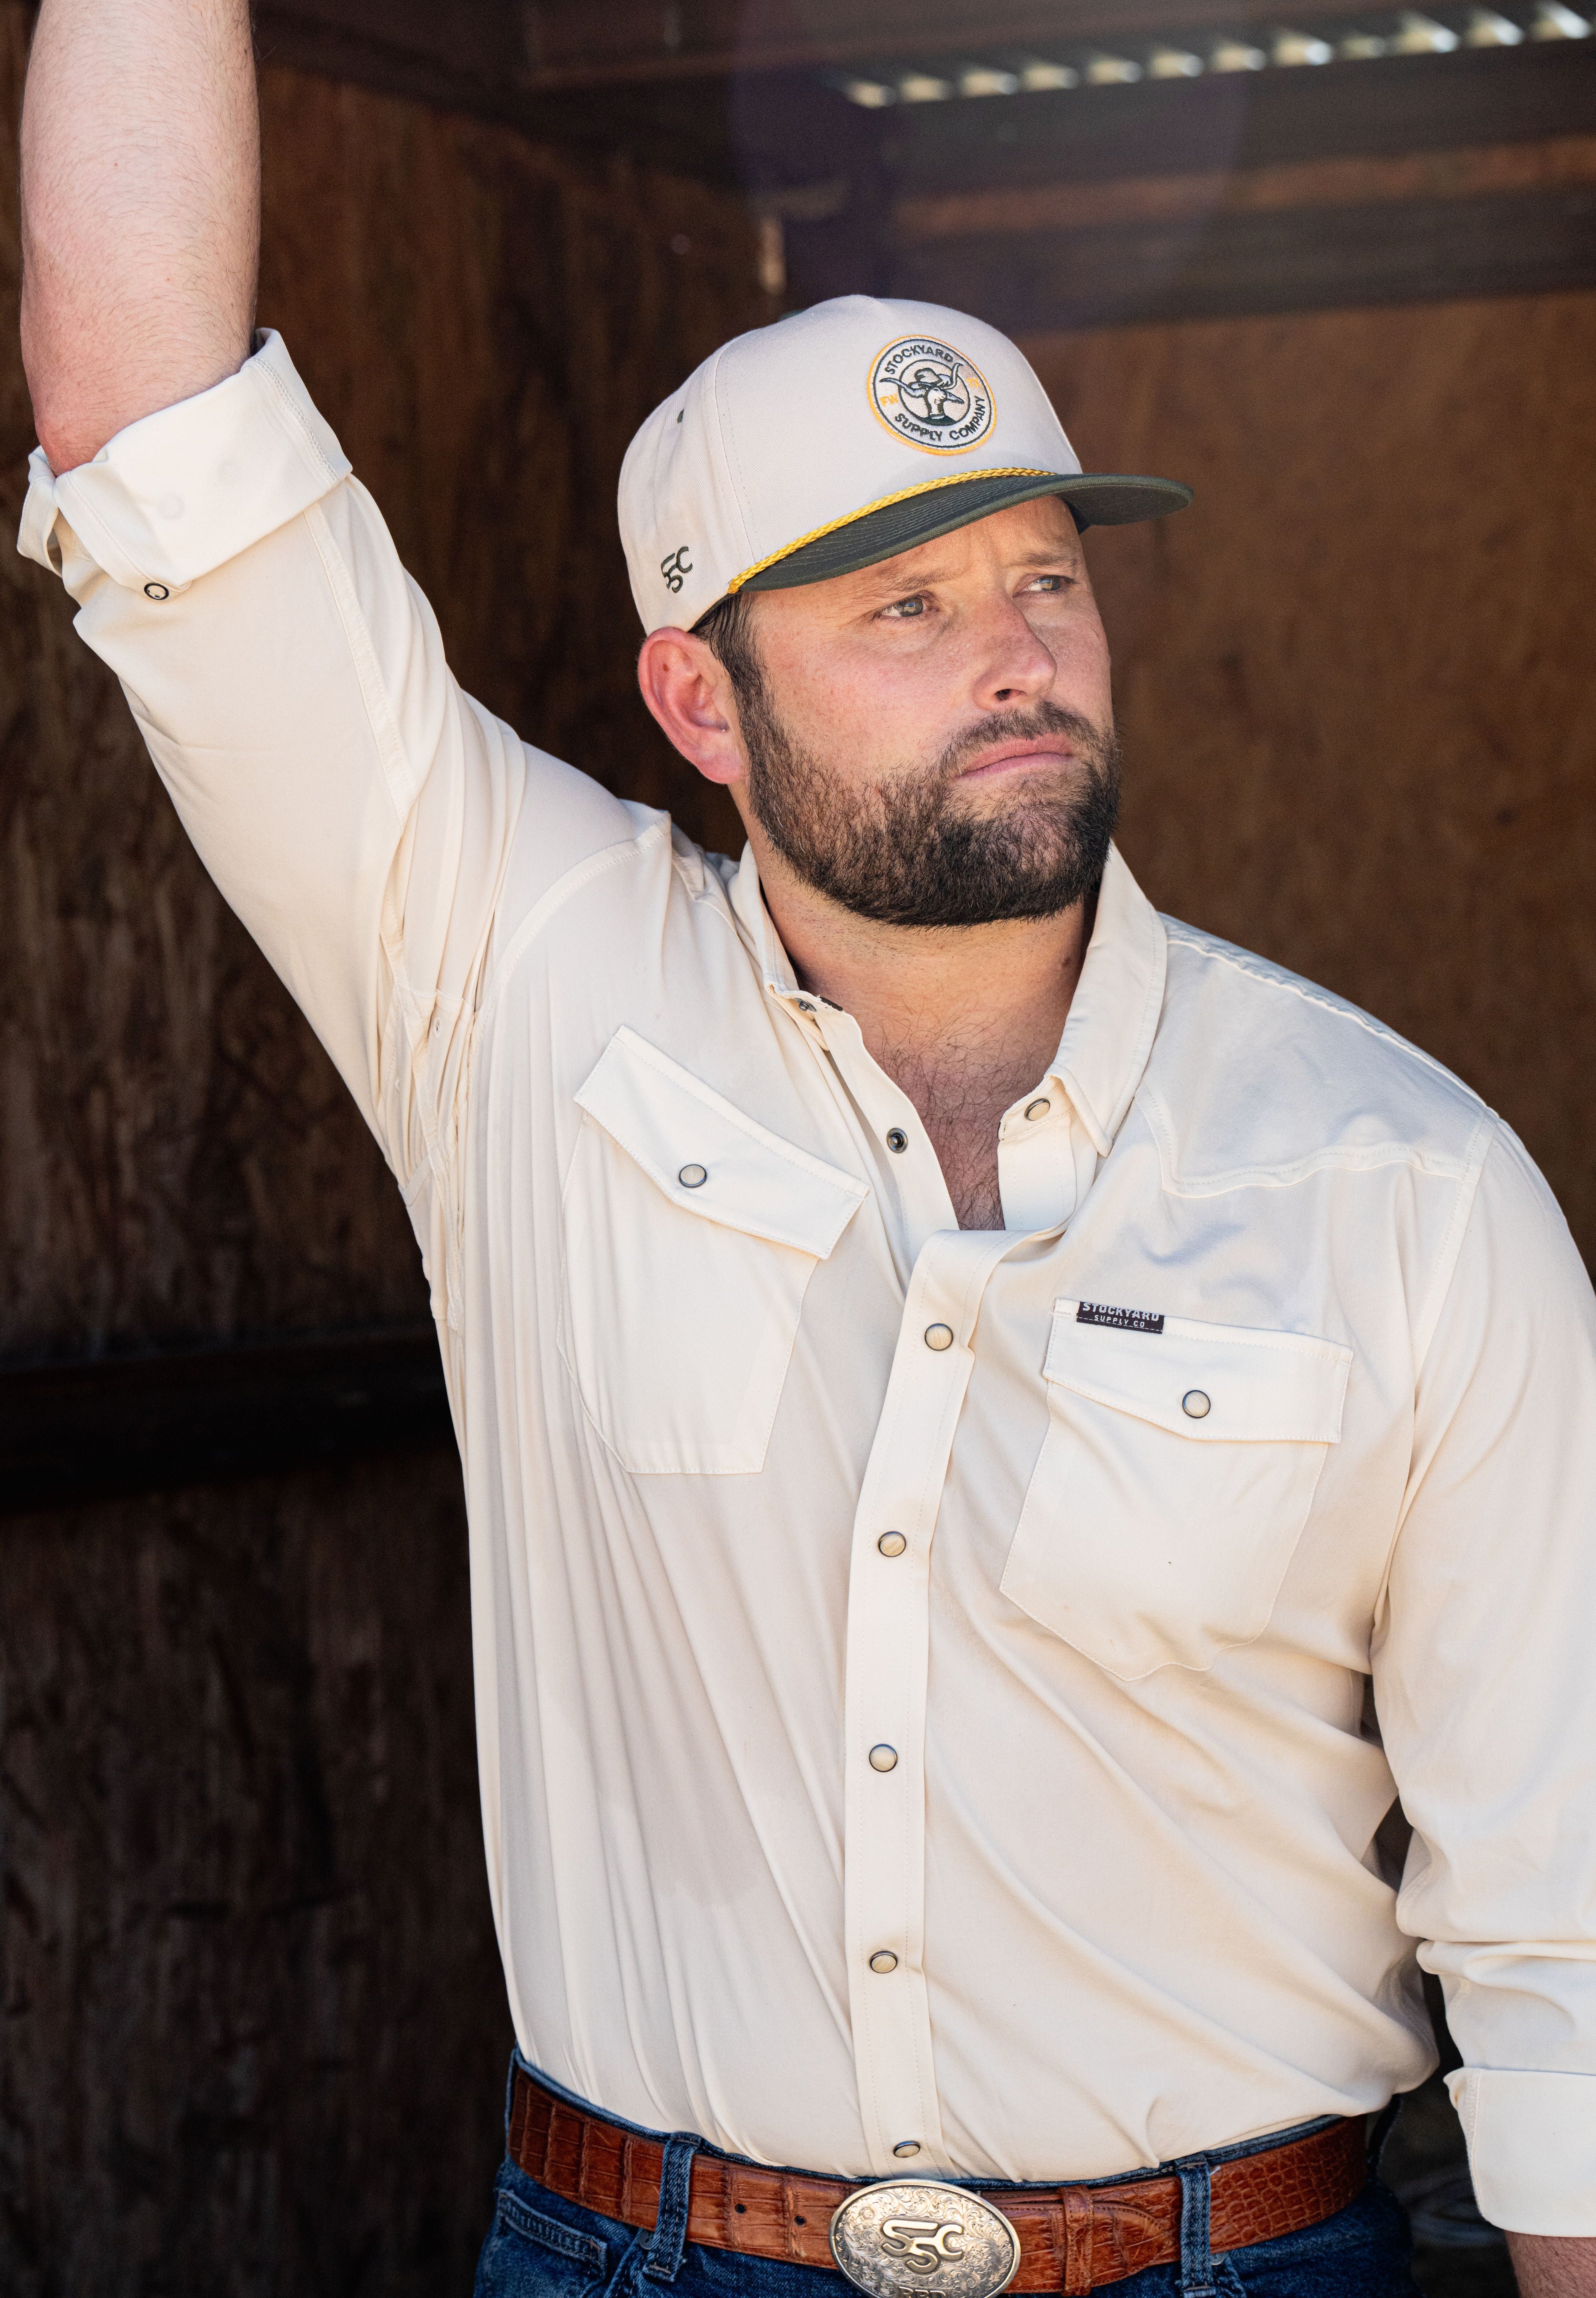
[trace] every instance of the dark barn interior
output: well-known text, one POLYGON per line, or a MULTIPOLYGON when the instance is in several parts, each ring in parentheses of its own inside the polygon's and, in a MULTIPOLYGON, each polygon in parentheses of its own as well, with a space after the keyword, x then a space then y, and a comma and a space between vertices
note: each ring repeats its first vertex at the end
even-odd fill
MULTIPOLYGON (((633 690, 633 616, 612 513, 619 460, 635 425, 723 337, 855 288, 923 295, 980 312, 1022 342, 1089 468, 1170 470, 1197 489, 1180 520, 1091 537, 1129 755, 1126 855, 1159 905, 1327 983, 1454 1067, 1517 1128, 1556 1188, 1588 1257, 1596 1239, 1593 857, 1596 827, 1596 37, 1562 0, 1403 11, 1319 0, 1285 20, 1256 0, 298 0, 260 8, 267 214, 260 299, 435 604, 462 682, 525 734, 724 846, 732 809, 666 749, 633 690)), ((187 849, 113 682, 74 638, 59 586, 7 552, 0 639, 4 1247, 0 1385, 1 2287, 19 2298, 466 2293, 485 2223, 509 2029, 482 1872, 459 1483, 414 1242, 382 1161, 316 1043, 187 849)), ((1469 2217, 1444 2098, 1431 2089, 1403 2139, 1432 2293, 1510 2289, 1502 2248, 1469 2217)), ((16 132, 31 12, 0 0, 4 133, 0 484, 13 532, 33 430, 16 344, 16 132)))

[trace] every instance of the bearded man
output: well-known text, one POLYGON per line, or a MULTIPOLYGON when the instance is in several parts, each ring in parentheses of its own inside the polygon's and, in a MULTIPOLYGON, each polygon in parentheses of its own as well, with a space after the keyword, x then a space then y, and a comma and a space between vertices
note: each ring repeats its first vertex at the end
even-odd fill
POLYGON ((1119 780, 1107 657, 1079 530, 1178 508, 1172 482, 1085 473, 1020 353, 972 317, 849 297, 725 345, 642 426, 620 488, 647 705, 682 755, 731 792, 748 837, 733 864, 524 742, 454 685, 434 619, 276 335, 254 336, 256 126, 244 0, 45 0, 25 118, 26 356, 39 431, 21 547, 64 579, 205 862, 318 1029, 394 1168, 424 1252, 466 1470, 486 1855, 518 2046, 484 2294, 872 2292, 1396 2293, 1410 2289, 1402 2214, 1367 2170, 1367 2126, 1433 2065, 1417 1962, 1445 1986, 1476 2186, 1533 2294, 1596 2292, 1596 1361, 1591 1290, 1548 1191, 1508 1129, 1439 1067, 1334 997, 1152 910, 1111 844, 1119 780), (1386 1872, 1375 1836, 1398 1792, 1414 1834, 1404 1875, 1386 1872))

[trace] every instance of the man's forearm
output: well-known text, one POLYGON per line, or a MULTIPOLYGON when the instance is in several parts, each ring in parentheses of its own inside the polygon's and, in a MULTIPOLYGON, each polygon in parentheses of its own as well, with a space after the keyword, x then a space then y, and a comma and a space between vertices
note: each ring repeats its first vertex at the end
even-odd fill
POLYGON ((1560 2237, 1509 2234, 1508 2242, 1522 2298, 1596 2298, 1596 2237, 1560 2237))
POLYGON ((259 134, 247 0, 44 0, 30 60, 22 124, 23 352, 40 442, 57 472, 84 462, 127 423, 221 380, 246 356, 253 313, 259 234, 259 134))

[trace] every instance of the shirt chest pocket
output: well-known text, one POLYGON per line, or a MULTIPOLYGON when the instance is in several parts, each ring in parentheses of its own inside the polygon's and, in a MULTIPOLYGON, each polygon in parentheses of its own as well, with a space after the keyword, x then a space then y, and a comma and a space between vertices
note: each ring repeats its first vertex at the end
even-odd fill
POLYGON ((563 1204, 566 1278, 560 1346, 591 1421, 626 1468, 635 1473, 752 1474, 761 1470, 812 1274, 831 1252, 867 1190, 866 1185, 763 1127, 628 1029, 619 1030, 575 1096, 585 1115, 566 1182, 563 1204))
POLYGON ((1074 1301, 1055 1302, 1046 1363, 1050 1421, 1000 1584, 1005 1596, 1111 1674, 1132 1681, 1170 1664, 1204 1670, 1222 1650, 1253 1641, 1267 1624, 1331 1445, 1339 1441, 1351 1350, 1317 1337, 1168 1317, 1117 1327, 1074 1301))

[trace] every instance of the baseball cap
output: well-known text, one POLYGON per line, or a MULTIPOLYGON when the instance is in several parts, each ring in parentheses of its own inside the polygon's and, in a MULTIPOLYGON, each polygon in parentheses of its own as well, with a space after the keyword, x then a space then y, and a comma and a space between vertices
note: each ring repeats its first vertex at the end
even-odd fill
POLYGON ((1127 524, 1185 508, 1192 491, 1170 478, 1084 472, 1038 379, 1015 344, 979 318, 928 302, 854 295, 826 301, 732 340, 708 357, 637 431, 623 463, 617 509, 634 600, 645 628, 690 627, 730 592, 802 585, 860 570, 1013 503, 1048 494, 1063 498, 1079 525, 1127 524))

